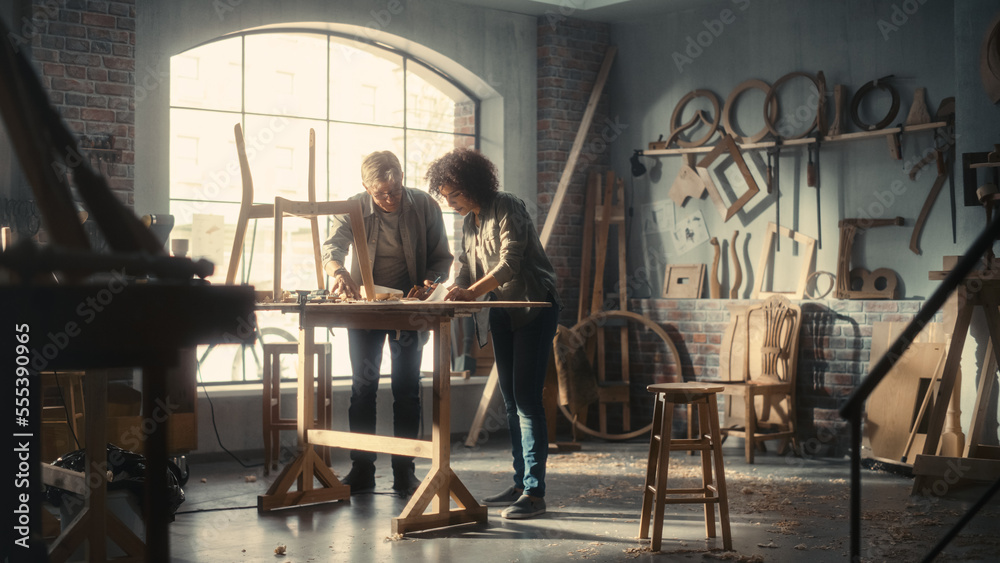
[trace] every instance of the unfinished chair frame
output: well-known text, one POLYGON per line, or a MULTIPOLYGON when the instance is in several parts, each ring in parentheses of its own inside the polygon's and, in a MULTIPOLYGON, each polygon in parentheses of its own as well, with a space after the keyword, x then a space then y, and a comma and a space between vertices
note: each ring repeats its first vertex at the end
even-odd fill
MULTIPOLYGON (((765 441, 781 439, 783 452, 789 441, 797 452, 795 420, 796 416, 795 387, 798 342, 801 323, 801 308, 782 296, 771 296, 765 301, 748 307, 743 317, 743 330, 744 346, 741 378, 718 382, 726 399, 726 422, 721 432, 725 436, 743 437, 747 463, 753 463, 755 449, 765 441), (761 366, 759 373, 751 369, 751 354, 759 349, 761 366), (756 326, 760 326, 761 340, 759 348, 750 340, 756 326), (741 428, 734 401, 742 399, 743 411, 741 428), (754 325, 757 317, 762 317, 762 325, 754 325), (760 434, 761 429, 774 430, 760 434)), ((734 322, 741 316, 735 315, 734 322)))

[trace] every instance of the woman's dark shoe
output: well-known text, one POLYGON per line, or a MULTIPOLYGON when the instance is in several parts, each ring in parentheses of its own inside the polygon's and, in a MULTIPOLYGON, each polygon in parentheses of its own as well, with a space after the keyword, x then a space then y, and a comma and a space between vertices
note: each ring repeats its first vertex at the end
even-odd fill
POLYGON ((481 502, 486 506, 509 506, 519 499, 523 493, 523 489, 519 489, 513 486, 498 494, 483 498, 481 502))

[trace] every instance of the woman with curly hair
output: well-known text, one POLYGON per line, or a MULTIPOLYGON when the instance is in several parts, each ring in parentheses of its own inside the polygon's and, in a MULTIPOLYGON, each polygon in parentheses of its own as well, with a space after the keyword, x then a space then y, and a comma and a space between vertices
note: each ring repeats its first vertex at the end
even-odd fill
MULTIPOLYGON (((542 397, 548 359, 557 324, 560 306, 555 285, 555 272, 542 247, 531 217, 522 200, 511 194, 500 191, 495 165, 477 150, 460 148, 450 152, 433 163, 427 173, 430 193, 446 201, 449 207, 464 217, 463 250, 459 258, 460 270, 456 282, 449 290, 445 300, 468 301, 486 298, 503 301, 550 302, 552 307, 487 308, 500 387, 504 401, 511 440, 514 472, 513 485, 501 493, 482 499, 487 506, 507 506, 501 514, 505 518, 524 519, 545 513, 545 471, 548 447, 547 429, 542 397)), ((477 322, 480 344, 485 345, 486 335, 477 322)))

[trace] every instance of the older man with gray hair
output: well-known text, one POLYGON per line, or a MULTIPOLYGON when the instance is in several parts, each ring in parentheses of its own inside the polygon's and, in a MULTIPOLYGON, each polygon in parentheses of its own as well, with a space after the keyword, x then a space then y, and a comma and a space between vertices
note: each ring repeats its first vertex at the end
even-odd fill
MULTIPOLYGON (((350 198, 361 201, 367 242, 375 284, 400 290, 411 296, 425 297, 426 293, 416 287, 430 287, 448 278, 453 259, 449 246, 440 207, 427 192, 403 186, 403 170, 397 158, 391 151, 378 151, 365 156, 361 168, 364 191, 350 198)), ((383 347, 388 338, 391 359, 391 387, 393 395, 393 430, 396 437, 417 438, 420 422, 420 369, 422 349, 427 334, 411 330, 373 330, 349 329, 348 335, 352 374, 352 392, 349 411, 350 431, 374 434, 376 430, 376 394, 379 382, 383 347)), ((351 271, 345 269, 345 259, 353 239, 349 218, 343 214, 333 217, 332 234, 323 246, 324 269, 332 278, 331 292, 349 297, 361 297, 358 282, 361 278, 357 254, 353 253, 351 271)), ((342 482, 350 486, 352 493, 373 490, 376 454, 372 452, 351 450, 352 468, 342 482)), ((392 455, 393 489, 403 496, 411 496, 419 484, 415 475, 413 457, 392 455)))

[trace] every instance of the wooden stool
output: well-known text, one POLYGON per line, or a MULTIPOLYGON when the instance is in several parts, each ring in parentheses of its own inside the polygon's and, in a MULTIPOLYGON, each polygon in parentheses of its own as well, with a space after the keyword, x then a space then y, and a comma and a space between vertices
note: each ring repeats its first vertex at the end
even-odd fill
POLYGON ((644 487, 639 539, 647 538, 652 514, 653 531, 651 551, 660 551, 665 504, 682 504, 705 503, 705 522, 707 538, 716 537, 714 504, 718 504, 725 550, 732 550, 729 519, 729 513, 724 471, 716 394, 724 389, 720 386, 697 383, 650 384, 646 389, 656 395, 647 471, 644 487), (702 486, 698 488, 667 488, 669 451, 700 450, 702 458, 702 486), (671 439, 673 406, 682 404, 695 406, 698 412, 699 428, 709 430, 708 434, 702 433, 697 439, 671 439))
MULTIPOLYGON (((263 401, 262 424, 264 447, 264 474, 268 475, 272 466, 276 469, 280 446, 280 431, 284 430, 297 431, 296 417, 286 418, 281 417, 280 400, 281 391, 280 384, 281 374, 280 361, 283 354, 297 354, 299 345, 295 342, 263 343, 263 401)), ((318 358, 316 374, 318 382, 316 393, 316 415, 314 428, 327 429, 332 419, 331 354, 331 343, 316 343, 309 354, 318 358)), ((329 447, 321 449, 324 461, 329 465, 329 447)))

